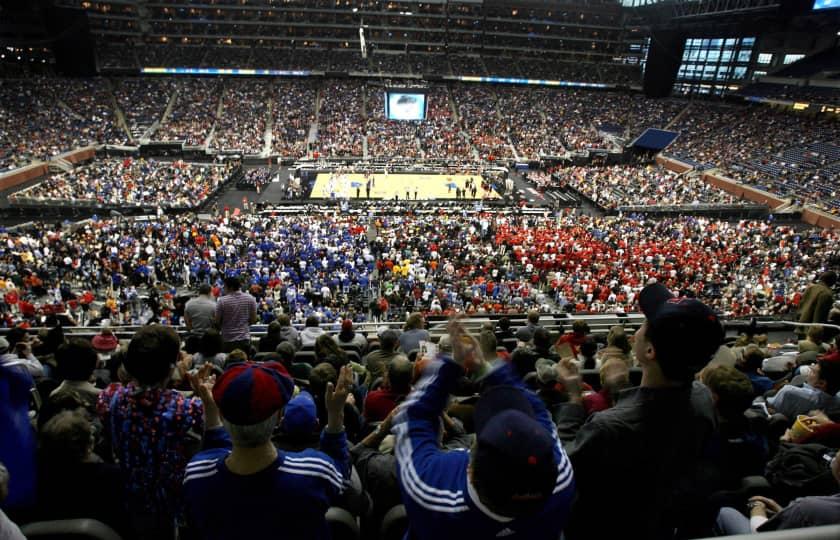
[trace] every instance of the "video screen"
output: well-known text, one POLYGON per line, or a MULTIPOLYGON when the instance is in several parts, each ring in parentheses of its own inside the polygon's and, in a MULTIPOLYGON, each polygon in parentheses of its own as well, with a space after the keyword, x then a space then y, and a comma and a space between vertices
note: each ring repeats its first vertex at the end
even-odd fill
POLYGON ((389 90, 386 92, 385 107, 385 112, 387 120, 425 120, 426 114, 426 94, 415 92, 389 90))
POLYGON ((840 8, 840 0, 815 0, 813 9, 816 10, 829 9, 833 9, 840 8))

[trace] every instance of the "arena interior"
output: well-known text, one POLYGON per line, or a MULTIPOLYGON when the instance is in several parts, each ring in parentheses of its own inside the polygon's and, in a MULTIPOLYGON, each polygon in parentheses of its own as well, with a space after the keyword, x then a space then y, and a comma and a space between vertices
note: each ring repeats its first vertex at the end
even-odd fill
POLYGON ((0 539, 218 539, 686 539, 723 537, 827 540, 840 538, 840 201, 840 1, 830 0, 37 0, 0 6, 0 539))

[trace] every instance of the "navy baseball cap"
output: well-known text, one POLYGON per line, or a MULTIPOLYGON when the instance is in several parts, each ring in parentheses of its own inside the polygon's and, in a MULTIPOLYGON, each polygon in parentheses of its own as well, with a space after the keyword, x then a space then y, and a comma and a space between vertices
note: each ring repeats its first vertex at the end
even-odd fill
POLYGON ((723 342, 724 332, 718 316, 710 307, 695 298, 677 297, 661 283, 654 283, 645 287, 640 293, 639 303, 648 323, 648 336, 659 356, 681 361, 685 367, 696 372, 707 364, 723 342))
POLYGON ((481 495, 492 503, 494 509, 506 515, 521 515, 538 511, 552 494, 557 475, 557 467, 554 455, 555 441, 546 428, 536 420, 533 409, 521 389, 511 386, 495 386, 483 393, 476 405, 474 414, 477 442, 473 457, 473 481, 478 487, 481 495))
POLYGON ((281 427, 287 434, 294 435, 308 435, 312 433, 317 429, 318 425, 317 407, 312 395, 305 391, 301 391, 300 393, 291 399, 285 407, 281 427))
POLYGON ((249 362, 244 362, 231 365, 217 380, 213 389, 213 396, 224 419, 235 425, 254 425, 266 420, 286 405, 294 392, 294 383, 283 365, 277 362, 268 362, 260 364, 249 362))

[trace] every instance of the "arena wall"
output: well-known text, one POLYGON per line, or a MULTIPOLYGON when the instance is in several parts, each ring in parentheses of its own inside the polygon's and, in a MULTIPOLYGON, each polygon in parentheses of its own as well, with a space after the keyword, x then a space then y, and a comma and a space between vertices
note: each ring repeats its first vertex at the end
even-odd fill
POLYGON ((768 205, 771 209, 775 209, 787 204, 788 201, 761 190, 738 183, 731 179, 718 175, 707 173, 703 175, 703 180, 708 183, 738 197, 754 202, 768 205))

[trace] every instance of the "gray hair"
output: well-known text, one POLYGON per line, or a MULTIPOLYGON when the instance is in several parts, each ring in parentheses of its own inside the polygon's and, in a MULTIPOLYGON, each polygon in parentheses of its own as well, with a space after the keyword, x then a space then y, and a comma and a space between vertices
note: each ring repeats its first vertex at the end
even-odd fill
POLYGON ((248 425, 239 425, 233 424, 223 419, 223 425, 233 441, 234 445, 249 448, 255 448, 269 441, 277 424, 277 414, 272 414, 269 418, 256 424, 248 425))

